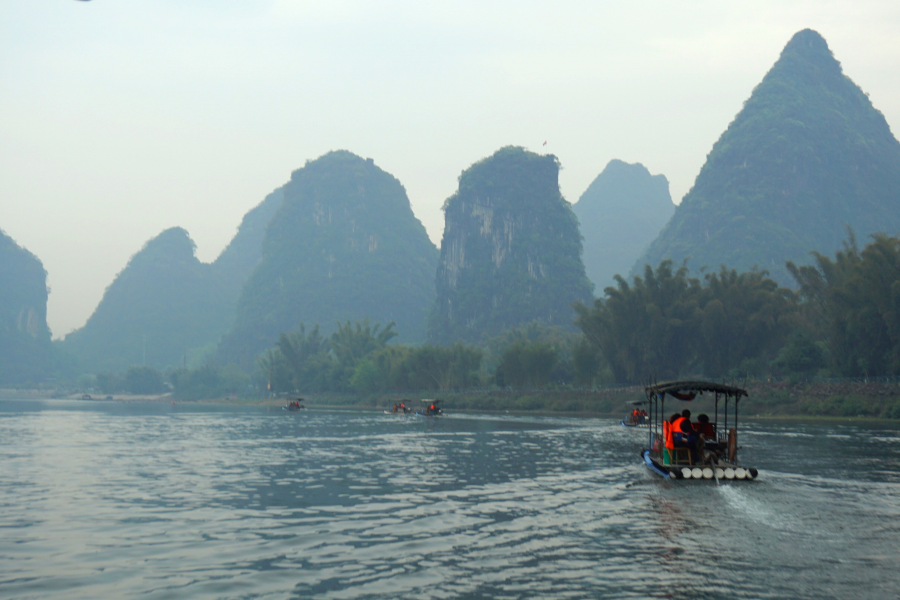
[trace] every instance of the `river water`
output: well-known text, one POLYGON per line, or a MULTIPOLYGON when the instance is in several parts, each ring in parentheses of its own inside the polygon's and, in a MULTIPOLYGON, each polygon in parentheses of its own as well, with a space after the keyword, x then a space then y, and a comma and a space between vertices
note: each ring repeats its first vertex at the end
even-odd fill
POLYGON ((334 598, 896 598, 900 597, 900 427, 897 423, 746 421, 741 428, 742 461, 761 470, 757 482, 664 482, 643 467, 638 453, 647 434, 623 428, 611 419, 451 415, 439 419, 311 410, 294 413, 261 408, 70 401, 0 401, 0 598, 66 599, 85 598, 334 598))

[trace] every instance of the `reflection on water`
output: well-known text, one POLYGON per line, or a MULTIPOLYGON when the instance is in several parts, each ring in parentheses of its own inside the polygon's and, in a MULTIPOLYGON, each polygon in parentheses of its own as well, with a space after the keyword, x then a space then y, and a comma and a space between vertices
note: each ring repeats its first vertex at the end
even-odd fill
POLYGON ((455 415, 441 419, 315 411, 291 413, 255 409, 53 401, 0 403, 0 596, 16 598, 447 598, 606 597, 629 598, 897 598, 900 563, 900 432, 896 425, 749 422, 741 438, 745 461, 759 466, 762 476, 754 483, 664 482, 648 474, 637 454, 646 436, 608 420, 455 415))

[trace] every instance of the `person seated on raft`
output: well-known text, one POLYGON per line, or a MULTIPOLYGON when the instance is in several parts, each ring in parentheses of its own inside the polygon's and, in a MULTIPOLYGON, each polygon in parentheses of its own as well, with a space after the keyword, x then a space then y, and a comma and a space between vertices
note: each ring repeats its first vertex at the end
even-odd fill
POLYGON ((708 415, 704 414, 700 414, 697 418, 698 420, 692 424, 693 429, 706 440, 715 440, 715 430, 713 425, 710 421, 708 415))
POLYGON ((681 415, 673 414, 671 424, 674 445, 677 447, 685 447, 689 448, 692 462, 697 462, 699 455, 699 449, 700 438, 691 425, 690 417, 691 413, 686 409, 682 411, 681 415))

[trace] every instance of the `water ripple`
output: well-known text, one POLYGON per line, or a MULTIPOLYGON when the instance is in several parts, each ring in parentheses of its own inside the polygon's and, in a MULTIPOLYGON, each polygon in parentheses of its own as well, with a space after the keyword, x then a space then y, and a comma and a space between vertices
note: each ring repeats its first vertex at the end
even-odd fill
POLYGON ((640 464, 637 451, 646 437, 611 420, 457 415, 441 420, 313 411, 298 414, 217 407, 177 407, 54 402, 0 403, 0 596, 14 598, 335 598, 761 598, 897 598, 900 530, 897 428, 889 426, 748 423, 742 438, 746 458, 760 467, 764 475, 754 484, 672 483, 654 479, 640 464))

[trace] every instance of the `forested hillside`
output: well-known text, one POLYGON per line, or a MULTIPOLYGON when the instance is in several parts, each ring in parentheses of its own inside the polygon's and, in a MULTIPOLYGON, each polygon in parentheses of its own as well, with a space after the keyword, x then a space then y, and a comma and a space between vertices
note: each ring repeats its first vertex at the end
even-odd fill
POLYGON ((552 325, 571 327, 575 316, 572 305, 575 301, 589 302, 593 290, 581 261, 582 246, 577 219, 560 192, 558 183, 559 163, 554 155, 539 155, 517 147, 506 147, 469 167, 460 177, 458 191, 445 202, 445 226, 436 280, 437 296, 429 325, 429 339, 434 342, 481 341, 507 328, 535 320, 552 325))
POLYGON ((674 216, 633 268, 632 274, 642 273, 645 264, 656 265, 666 257, 678 263, 689 257, 691 269, 729 267, 744 271, 756 266, 767 269, 778 283, 794 285, 784 263, 810 264, 812 250, 829 253, 839 249, 849 224, 861 240, 878 231, 893 235, 900 231, 900 147, 882 114, 873 107, 867 95, 846 76, 824 40, 816 31, 804 30, 796 34, 715 145, 691 189, 676 210, 674 216))
POLYGON ((396 178, 377 167, 371 159, 363 159, 345 150, 326 154, 293 173, 290 182, 283 187, 284 204, 271 221, 263 243, 262 260, 245 287, 238 305, 236 323, 219 348, 219 361, 250 365, 258 354, 276 342, 282 333, 295 330, 301 323, 318 324, 329 334, 338 322, 368 318, 381 323, 395 322, 402 341, 420 341, 424 338, 425 314, 433 299, 437 251, 411 209, 405 190, 396 178))
POLYGON ((213 270, 217 278, 221 281, 222 289, 232 306, 228 321, 222 324, 222 334, 232 326, 234 310, 244 284, 250 275, 262 259, 262 243, 270 221, 283 203, 284 195, 283 190, 279 188, 266 196, 264 200, 244 216, 235 236, 229 244, 221 253, 213 264, 213 270))
POLYGON ((0 385, 16 385, 44 381, 51 362, 50 332, 46 320, 46 310, 48 295, 46 280, 47 274, 40 260, 0 230, 0 385))
POLYGON ((611 160, 572 207, 579 220, 584 247, 583 260, 587 274, 599 294, 606 286, 615 285, 614 274, 627 275, 635 261, 659 233, 674 213, 675 207, 671 199, 668 182, 664 175, 652 175, 641 163, 629 164, 619 160, 611 160))
POLYGON ((201 263, 194 255, 195 245, 185 230, 177 228, 168 229, 149 242, 135 255, 107 289, 102 300, 84 327, 67 336, 59 346, 76 359, 81 369, 88 371, 118 371, 133 365, 145 364, 161 368, 181 365, 211 354, 222 335, 233 325, 236 304, 244 283, 261 259, 261 245, 268 223, 283 201, 281 189, 274 191, 244 216, 235 236, 213 264, 201 263))
POLYGON ((195 244, 183 228, 170 228, 150 241, 134 256, 106 290, 100 303, 84 327, 67 335, 60 346, 79 360, 82 369, 118 371, 133 365, 146 365, 160 368, 182 365, 189 350, 215 341, 227 325, 231 306, 223 285, 209 264, 202 263, 195 257, 195 244))

